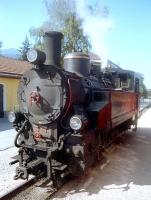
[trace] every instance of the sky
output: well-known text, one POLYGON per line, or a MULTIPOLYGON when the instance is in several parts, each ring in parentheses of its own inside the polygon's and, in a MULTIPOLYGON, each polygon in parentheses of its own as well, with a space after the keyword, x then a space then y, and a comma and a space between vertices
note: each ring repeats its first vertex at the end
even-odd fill
MULTIPOLYGON (((108 7, 109 11, 108 21, 111 21, 112 26, 109 26, 103 37, 104 42, 99 45, 105 45, 106 53, 106 57, 114 62, 119 64, 122 68, 136 71, 142 73, 144 76, 145 83, 147 88, 151 88, 151 55, 150 57, 151 49, 151 0, 145 0, 141 1, 139 0, 102 0, 103 4, 108 7)), ((47 14, 45 6, 42 0, 0 0, 0 38, 3 42, 3 48, 19 48, 24 40, 26 35, 29 35, 29 30, 32 26, 37 27, 41 25, 47 18, 47 14)), ((93 4, 96 0, 88 0, 93 4)), ((91 25, 93 30, 93 22, 91 25)))
POLYGON ((2 40, 4 49, 11 48, 19 48, 24 40, 26 35, 29 35, 29 29, 32 27, 39 27, 47 18, 47 14, 45 6, 43 2, 43 0, 0 0, 0 40, 2 40))
POLYGON ((108 49, 108 57, 115 62, 120 63, 121 67, 127 68, 144 74, 144 78, 147 88, 151 88, 151 0, 145 0, 141 1, 139 0, 107 0, 106 3, 109 6, 110 14, 114 22, 114 27, 108 34, 106 38, 106 42, 108 49))

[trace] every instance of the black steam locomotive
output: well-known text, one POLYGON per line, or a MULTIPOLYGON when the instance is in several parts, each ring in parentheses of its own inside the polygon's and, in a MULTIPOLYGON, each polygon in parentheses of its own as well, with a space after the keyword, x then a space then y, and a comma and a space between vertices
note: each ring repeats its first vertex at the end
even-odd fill
POLYGON ((58 32, 47 32, 44 36, 45 52, 34 50, 30 50, 27 55, 29 61, 34 64, 34 67, 28 71, 22 76, 18 90, 18 99, 20 108, 18 112, 11 112, 9 117, 17 131, 15 142, 15 146, 19 148, 19 153, 13 163, 19 162, 19 166, 16 169, 15 179, 21 178, 27 180, 30 173, 36 176, 44 175, 53 182, 53 187, 58 187, 63 178, 69 175, 78 176, 82 174, 88 167, 93 165, 96 161, 101 159, 101 154, 104 148, 109 145, 112 141, 124 131, 132 127, 135 129, 137 128, 139 80, 134 72, 115 67, 110 66, 104 71, 95 63, 90 61, 89 55, 79 52, 70 53, 64 57, 64 67, 60 66, 61 44, 62 34, 58 32))

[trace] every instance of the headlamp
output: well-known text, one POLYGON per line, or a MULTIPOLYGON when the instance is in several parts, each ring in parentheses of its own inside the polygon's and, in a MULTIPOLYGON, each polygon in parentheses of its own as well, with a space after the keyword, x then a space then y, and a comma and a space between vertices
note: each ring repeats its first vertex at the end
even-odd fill
POLYGON ((8 121, 12 123, 15 122, 16 118, 16 116, 15 112, 11 111, 10 113, 9 111, 8 117, 8 121))
POLYGON ((82 121, 79 116, 78 116, 74 115, 76 116, 71 117, 70 122, 70 127, 74 130, 78 130, 82 128, 82 121))
POLYGON ((45 62, 46 58, 46 56, 44 52, 38 50, 32 49, 30 49, 27 53, 27 57, 28 61, 34 64, 43 64, 45 62))

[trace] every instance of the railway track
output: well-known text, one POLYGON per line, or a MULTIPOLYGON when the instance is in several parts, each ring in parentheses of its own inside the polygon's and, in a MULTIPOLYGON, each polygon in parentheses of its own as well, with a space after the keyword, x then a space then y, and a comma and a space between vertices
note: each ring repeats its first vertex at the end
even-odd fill
POLYGON ((57 192, 56 190, 52 190, 51 187, 50 183, 48 184, 42 183, 40 179, 40 181, 35 181, 35 180, 33 177, 32 179, 23 184, 20 185, 13 189, 1 196, 0 195, 0 200, 21 200, 19 199, 26 200, 32 200, 30 199, 37 200, 45 200, 52 196, 53 194, 57 192))
MULTIPOLYGON (((49 183, 42 181, 42 179, 39 181, 35 181, 35 178, 32 178, 32 179, 23 184, 20 185, 6 193, 2 196, 0 196, 0 200, 21 200, 19 199, 26 200, 47 200, 55 194, 64 186, 70 184, 68 185, 73 185, 71 184, 72 180, 73 182, 75 181, 74 177, 73 179, 67 179, 64 183, 59 189, 59 190, 53 190, 51 189, 51 185, 50 181, 49 183)), ((112 144, 112 146, 106 149, 105 156, 105 157, 102 157, 102 159, 99 164, 102 170, 108 163, 108 162, 106 158, 107 154, 115 149, 116 144, 112 144)))
MULTIPOLYGON (((20 199, 24 200, 28 200, 32 199, 41 200, 49 199, 56 191, 54 191, 50 190, 50 185, 44 184, 42 186, 40 182, 35 182, 35 179, 33 178, 28 181, 20 185, 13 189, 1 196, 0 195, 0 200, 20 200, 20 199)), ((146 108, 142 109, 142 111, 140 113, 139 118, 145 113, 148 108, 147 106, 146 108)), ((111 148, 107 148, 106 151, 110 151, 109 149, 111 148)), ((104 166, 104 163, 102 163, 102 166, 104 166)), ((114 142, 112 145, 113 148, 114 144, 114 142)))
POLYGON ((0 196, 0 200, 6 200, 10 199, 14 197, 20 192, 24 190, 24 189, 29 187, 35 183, 34 178, 33 178, 28 181, 22 184, 21 184, 18 186, 9 191, 4 194, 0 196))

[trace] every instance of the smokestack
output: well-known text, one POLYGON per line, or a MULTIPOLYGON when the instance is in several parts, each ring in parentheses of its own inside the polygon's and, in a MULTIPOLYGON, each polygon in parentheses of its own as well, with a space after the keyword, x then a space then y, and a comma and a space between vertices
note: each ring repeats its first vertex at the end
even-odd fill
POLYGON ((51 32, 46 32, 44 36, 44 44, 45 48, 46 58, 45 64, 47 65, 51 65, 60 66, 61 54, 61 41, 63 37, 63 34, 61 32, 49 31, 51 32))

